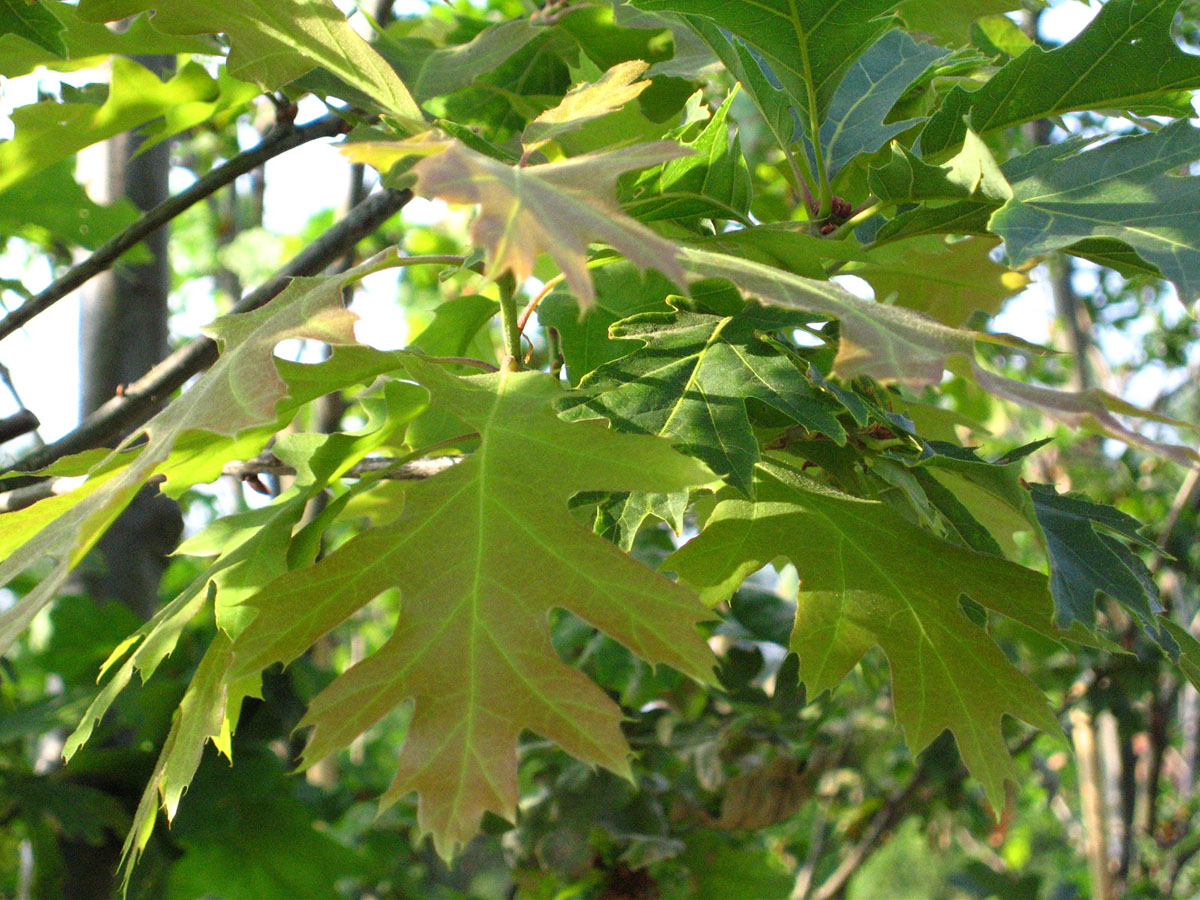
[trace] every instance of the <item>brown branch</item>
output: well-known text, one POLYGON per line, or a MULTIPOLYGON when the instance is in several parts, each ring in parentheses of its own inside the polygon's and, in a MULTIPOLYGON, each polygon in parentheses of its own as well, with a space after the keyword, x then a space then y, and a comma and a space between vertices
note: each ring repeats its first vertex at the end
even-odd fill
POLYGON ((318 138, 334 136, 345 132, 346 122, 337 115, 331 114, 302 126, 277 125, 257 146, 239 154, 200 178, 190 186, 152 209, 55 281, 51 285, 0 320, 0 340, 6 337, 98 274, 110 268, 122 255, 187 209, 236 179, 282 153, 318 138))
POLYGON ((0 445, 37 429, 41 425, 36 415, 28 409, 22 409, 15 414, 0 420, 0 445))
POLYGON ((377 23, 381 28, 387 26, 395 17, 394 8, 395 0, 378 0, 374 12, 374 17, 377 23))
MULTIPOLYGON (((33 472, 66 455, 102 445, 107 440, 140 424, 150 417, 157 406, 195 374, 211 365, 217 358, 217 344, 208 337, 196 337, 174 352, 139 380, 127 386, 122 396, 113 397, 85 419, 77 428, 60 439, 30 454, 13 466, 16 471, 33 472)), ((262 306, 284 290, 292 277, 318 274, 345 254, 350 247, 374 231, 387 219, 402 208, 413 196, 407 191, 384 190, 371 196, 297 255, 272 279, 241 299, 233 308, 233 312, 246 312, 262 306)), ((5 485, 11 488, 21 486, 10 481, 5 485)))
MULTIPOLYGON (((0 514, 12 512, 28 507, 44 499, 69 493, 76 488, 86 479, 83 475, 78 477, 54 477, 5 492, 0 494, 0 514)), ((164 475, 155 475, 146 480, 146 484, 153 485, 164 483, 166 479, 164 475)))
MULTIPOLYGON (((422 480, 433 477, 461 462, 464 457, 460 455, 423 457, 406 461, 395 458, 366 458, 348 469, 342 477, 348 479, 357 479, 376 474, 383 480, 422 480)), ((83 477, 53 477, 14 489, 0 494, 0 514, 11 512, 28 507, 44 499, 69 493, 83 481, 83 477)), ((253 459, 227 463, 221 474, 241 479, 250 479, 265 475, 280 477, 297 475, 296 469, 282 462, 268 451, 253 459)), ((159 475, 147 480, 149 484, 162 483, 166 477, 159 475)))

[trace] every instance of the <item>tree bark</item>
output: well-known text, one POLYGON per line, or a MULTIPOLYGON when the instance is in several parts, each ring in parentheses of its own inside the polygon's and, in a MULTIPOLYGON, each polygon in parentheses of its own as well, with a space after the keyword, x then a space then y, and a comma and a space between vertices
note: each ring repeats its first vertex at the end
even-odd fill
MULTIPOLYGON (((134 265, 121 265, 97 278, 84 296, 81 327, 81 417, 92 412, 168 355, 168 300, 171 276, 168 253, 169 228, 162 228, 144 242, 154 259, 134 265)), ((88 593, 98 598, 122 600, 145 619, 156 610, 159 582, 183 527, 177 505, 152 489, 141 493, 98 543, 100 567, 86 570, 82 577, 88 593)), ((107 143, 107 201, 125 196, 144 212, 167 199, 171 141, 164 141, 138 155, 143 139, 129 132, 107 143)), ((137 60, 161 76, 173 69, 173 57, 144 57, 137 60)))
MULTIPOLYGON (((81 416, 89 414, 168 355, 168 300, 171 276, 168 255, 168 228, 161 228, 144 242, 154 258, 144 263, 121 265, 94 280, 84 296, 81 315, 81 416)), ((151 618, 158 604, 159 585, 170 554, 182 533, 182 518, 177 504, 149 487, 141 492, 99 541, 92 559, 82 566, 78 577, 84 591, 96 599, 115 599, 125 603, 144 619, 151 618)), ((126 197, 144 212, 167 199, 171 144, 167 140, 138 155, 142 138, 126 133, 106 143, 105 201, 126 197)), ((113 895, 123 836, 111 834, 98 846, 74 840, 62 846, 67 869, 63 890, 64 900, 106 900, 113 895)), ((110 791, 132 809, 141 793, 134 777, 128 783, 92 785, 110 791)), ((174 68, 174 57, 143 57, 136 60, 162 77, 174 68)))

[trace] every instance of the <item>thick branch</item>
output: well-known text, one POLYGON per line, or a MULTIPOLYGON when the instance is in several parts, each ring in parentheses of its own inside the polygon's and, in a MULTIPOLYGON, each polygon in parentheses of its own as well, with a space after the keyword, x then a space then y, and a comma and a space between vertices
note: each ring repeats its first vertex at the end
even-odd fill
POLYGON ((27 409, 23 409, 13 415, 0 420, 0 444, 21 436, 37 429, 40 425, 38 418, 33 412, 27 409))
POLYGON ((0 320, 0 339, 6 337, 98 274, 108 269, 126 252, 190 207, 270 159, 303 144, 322 137, 331 137, 344 132, 346 123, 338 115, 331 114, 300 127, 276 126, 256 147, 239 154, 197 180, 194 184, 155 207, 27 302, 0 320))
MULTIPOLYGON (((24 458, 13 467, 15 471, 33 472, 66 455, 101 445, 107 440, 145 421, 157 406, 195 374, 213 364, 218 356, 216 343, 208 337, 197 337, 177 350, 137 381, 127 386, 121 396, 115 396, 90 415, 71 433, 24 458)), ((387 219, 405 205, 412 196, 408 191, 384 190, 368 198, 286 264, 274 278, 241 299, 233 308, 233 312, 246 312, 262 306, 283 291, 292 277, 316 275, 345 254, 349 248, 374 231, 387 219)))

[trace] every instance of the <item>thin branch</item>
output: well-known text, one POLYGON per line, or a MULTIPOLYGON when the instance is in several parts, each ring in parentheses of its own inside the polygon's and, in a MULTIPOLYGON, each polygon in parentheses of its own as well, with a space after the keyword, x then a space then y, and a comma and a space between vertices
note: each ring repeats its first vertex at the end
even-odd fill
POLYGON ((561 274, 550 279, 539 293, 529 301, 519 316, 517 324, 518 331, 523 334, 529 320, 544 298, 565 279, 561 274))
MULTIPOLYGON (((404 462, 395 458, 365 458, 346 471, 342 477, 350 479, 358 479, 368 475, 382 472, 381 478, 396 480, 421 480, 429 478, 458 464, 464 458, 459 455, 425 457, 404 462)), ((233 462, 224 466, 221 474, 239 478, 253 477, 266 474, 280 476, 293 476, 297 474, 296 469, 284 463, 268 451, 254 459, 242 462, 233 462)))
MULTIPOLYGON (((852 877, 882 844, 888 834, 910 810, 911 805, 941 762, 926 749, 918 766, 906 784, 897 787, 887 798, 857 842, 833 872, 813 891, 805 896, 817 900, 833 900, 842 896, 852 877)), ((1009 749, 1010 756, 1017 756, 1030 749, 1040 732, 1032 729, 1014 746, 1009 749)), ((951 777, 961 781, 967 778, 968 772, 961 761, 951 777)), ((1071 694, 1068 703, 1060 710, 1060 714, 1068 708, 1075 697, 1071 694)))
MULTIPOLYGON (((197 337, 178 349, 139 380, 127 386, 123 394, 112 398, 90 415, 75 429, 60 439, 29 455, 13 466, 16 471, 33 472, 66 455, 101 445, 113 437, 145 421, 158 405, 196 373, 212 365, 218 355, 216 342, 206 337, 197 337)), ((233 307, 233 312, 246 312, 262 306, 284 290, 292 277, 316 275, 345 254, 347 249, 374 231, 409 201, 412 195, 407 191, 384 190, 371 196, 297 255, 271 280, 245 296, 233 307)))
MULTIPOLYGON (((13 512, 30 506, 44 499, 67 494, 76 489, 87 479, 85 475, 75 477, 54 477, 5 492, 0 494, 0 514, 13 512)), ((163 475, 155 475, 146 480, 148 485, 163 484, 167 478, 163 475)))
POLYGON ((381 28, 386 26, 395 18, 394 8, 395 0, 378 0, 374 12, 374 17, 377 23, 381 28))
POLYGON ((1183 483, 1177 492, 1162 528, 1158 541, 1159 550, 1151 564, 1151 571, 1157 571, 1169 552, 1175 530, 1182 514, 1186 511, 1200 507, 1200 466, 1194 466, 1188 473, 1183 483))
POLYGON ((187 209, 236 179, 282 153, 318 138, 335 136, 345 131, 346 122, 337 115, 330 114, 303 126, 278 125, 255 147, 238 154, 220 166, 207 173, 186 189, 148 211, 140 218, 42 291, 0 320, 0 340, 6 337, 98 274, 110 268, 122 255, 187 209))

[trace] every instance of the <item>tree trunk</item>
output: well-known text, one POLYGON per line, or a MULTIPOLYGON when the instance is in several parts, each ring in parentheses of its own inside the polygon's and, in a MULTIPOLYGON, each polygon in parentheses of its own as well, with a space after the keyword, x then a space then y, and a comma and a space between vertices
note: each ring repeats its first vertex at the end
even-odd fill
MULTIPOLYGON (((138 265, 122 264, 96 279, 84 297, 81 327, 81 414, 86 416, 168 354, 168 299, 171 275, 168 257, 169 228, 160 229, 145 242, 154 259, 138 265)), ((166 565, 166 555, 172 551, 182 529, 177 505, 153 491, 143 491, 98 543, 101 566, 87 570, 82 577, 88 593, 98 598, 122 600, 145 619, 156 610, 159 581, 166 565)), ((107 201, 125 196, 140 209, 147 210, 168 198, 170 141, 163 142, 136 156, 142 138, 126 133, 107 143, 107 201)), ((174 66, 172 57, 144 57, 137 60, 162 76, 174 66)))
MULTIPOLYGON (((162 228, 145 242, 154 259, 137 265, 122 264, 95 280, 83 298, 81 327, 81 415, 87 415, 162 359, 168 352, 168 298, 171 274, 167 252, 168 229, 162 228)), ((118 599, 146 619, 157 609, 159 584, 170 554, 182 533, 182 520, 178 506, 152 488, 143 490, 97 543, 97 552, 83 566, 78 578, 85 593, 97 599, 118 599)), ((171 144, 169 140, 135 156, 142 140, 126 133, 106 144, 105 201, 127 197, 142 211, 167 199, 171 144)), ((99 846, 75 841, 62 844, 67 869, 63 891, 64 900, 107 900, 113 896, 123 836, 110 833, 99 846)), ((91 784, 112 793, 131 810, 140 797, 139 774, 132 774, 118 783, 91 784)), ((172 71, 174 57, 144 57, 137 60, 161 76, 172 71)))

